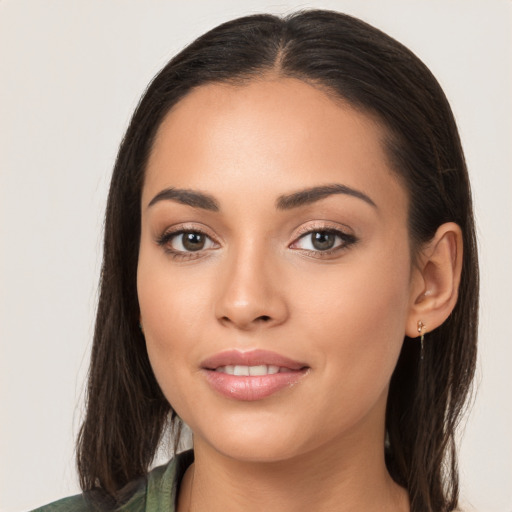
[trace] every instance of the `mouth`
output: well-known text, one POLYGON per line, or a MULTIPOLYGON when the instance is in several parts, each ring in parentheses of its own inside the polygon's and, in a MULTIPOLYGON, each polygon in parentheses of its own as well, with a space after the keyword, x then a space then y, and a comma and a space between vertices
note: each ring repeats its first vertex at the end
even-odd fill
POLYGON ((243 352, 235 350, 230 350, 215 355, 201 363, 201 369, 208 384, 217 392, 224 396, 235 400, 248 401, 262 400, 282 390, 291 388, 301 381, 303 377, 309 373, 310 367, 304 363, 296 361, 273 352, 260 350, 255 350, 243 352))
MULTIPOLYGON (((254 375, 273 374, 281 372, 301 370, 309 365, 292 359, 271 351, 263 350, 251 350, 247 351, 233 350, 228 350, 219 353, 205 360, 201 363, 201 367, 208 370, 219 371, 225 373, 232 374, 237 368, 241 371, 255 371, 254 375)), ((251 373, 242 373, 238 375, 251 375, 251 373)))
POLYGON ((230 375, 241 376, 254 376, 273 375, 279 373, 289 373, 294 371, 289 368, 285 367, 281 367, 274 365, 267 365, 263 364, 263 365, 248 366, 244 365, 229 365, 217 367, 214 371, 230 375))

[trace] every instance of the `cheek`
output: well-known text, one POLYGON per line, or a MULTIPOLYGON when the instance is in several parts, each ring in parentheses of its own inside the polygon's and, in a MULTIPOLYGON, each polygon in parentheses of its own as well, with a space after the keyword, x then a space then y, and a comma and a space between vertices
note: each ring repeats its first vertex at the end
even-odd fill
POLYGON ((302 324, 299 330, 307 334, 305 339, 314 340, 319 356, 319 365, 325 370, 327 378, 339 382, 334 391, 358 398, 367 393, 369 400, 376 399, 387 385, 396 364, 404 338, 409 305, 409 261, 407 251, 391 253, 387 259, 379 252, 379 262, 368 259, 346 267, 346 271, 308 277, 302 281, 303 289, 309 289, 309 294, 301 294, 297 291, 296 296, 302 298, 297 308, 307 312, 302 318, 302 324))
POLYGON ((192 337, 199 332, 201 325, 201 319, 204 314, 205 305, 209 303, 209 288, 207 284, 207 275, 190 267, 184 270, 176 267, 165 252, 149 247, 147 243, 140 250, 137 274, 137 290, 140 308, 145 331, 154 340, 167 346, 174 345, 174 341, 181 339, 177 335, 185 333, 192 337), (168 342, 173 339, 173 343, 168 342))
POLYGON ((211 302, 209 288, 205 283, 204 274, 199 283, 192 272, 173 272, 169 263, 156 258, 147 257, 141 250, 137 278, 137 286, 139 303, 148 353, 155 376, 168 400, 174 404, 174 389, 178 390, 181 383, 186 384, 183 379, 189 374, 195 360, 199 358, 197 341, 204 335, 205 316, 211 302))

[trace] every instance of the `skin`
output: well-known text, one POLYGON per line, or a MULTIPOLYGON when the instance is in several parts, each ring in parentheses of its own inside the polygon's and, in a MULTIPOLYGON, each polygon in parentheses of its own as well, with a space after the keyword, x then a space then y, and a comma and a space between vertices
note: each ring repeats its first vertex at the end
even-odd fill
POLYGON ((389 382, 405 336, 417 336, 417 323, 421 318, 428 331, 443 322, 455 304, 462 252, 458 226, 446 223, 413 263, 407 228, 408 194, 388 164, 382 141, 385 131, 374 120, 311 86, 295 79, 269 77, 241 86, 213 84, 197 88, 176 105, 160 126, 147 169, 141 203, 142 223, 138 275, 138 295, 149 357, 157 379, 168 401, 194 433, 195 462, 187 471, 179 494, 178 511, 281 511, 409 511, 407 492, 392 481, 384 463, 384 418, 389 382), (297 384, 261 400, 244 402, 225 397, 209 387, 200 368, 203 360, 227 349, 266 349, 307 364, 309 370, 297 384), (276 210, 277 198, 306 188, 338 183, 365 194, 374 204, 349 194, 334 194, 290 210, 276 210), (171 200, 151 201, 169 186, 199 191, 215 198, 220 211, 212 211, 171 200), (186 252, 179 235, 161 242, 162 235, 177 229, 204 231, 208 237, 203 250, 186 252), (339 249, 327 254, 313 246, 309 232, 336 229, 350 237, 334 239, 339 249), (176 258, 169 250, 181 251, 176 258))

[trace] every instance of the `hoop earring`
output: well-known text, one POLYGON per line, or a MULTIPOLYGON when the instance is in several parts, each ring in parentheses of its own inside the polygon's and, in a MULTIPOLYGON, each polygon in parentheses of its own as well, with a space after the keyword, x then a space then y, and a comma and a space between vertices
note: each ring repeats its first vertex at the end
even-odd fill
POLYGON ((424 328, 427 326, 420 319, 417 323, 417 330, 420 335, 420 342, 421 346, 420 359, 423 360, 424 356, 424 328))

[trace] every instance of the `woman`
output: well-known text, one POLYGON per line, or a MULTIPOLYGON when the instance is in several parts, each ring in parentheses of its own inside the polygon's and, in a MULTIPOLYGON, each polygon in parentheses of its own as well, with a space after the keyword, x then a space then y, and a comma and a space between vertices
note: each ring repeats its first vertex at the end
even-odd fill
POLYGON ((84 494, 50 505, 48 510, 93 510, 97 508, 152 511, 309 510, 449 511, 457 508, 458 486, 454 431, 474 373, 476 350, 478 270, 469 180, 455 123, 445 96, 431 73, 411 52, 385 34, 354 18, 333 12, 309 11, 282 18, 262 15, 238 19, 211 30, 180 53, 154 79, 137 108, 120 149, 111 184, 107 209, 101 290, 89 378, 87 414, 78 439, 78 466, 84 494), (194 435, 194 449, 147 473, 163 434, 172 429, 177 444, 183 420, 194 435))

